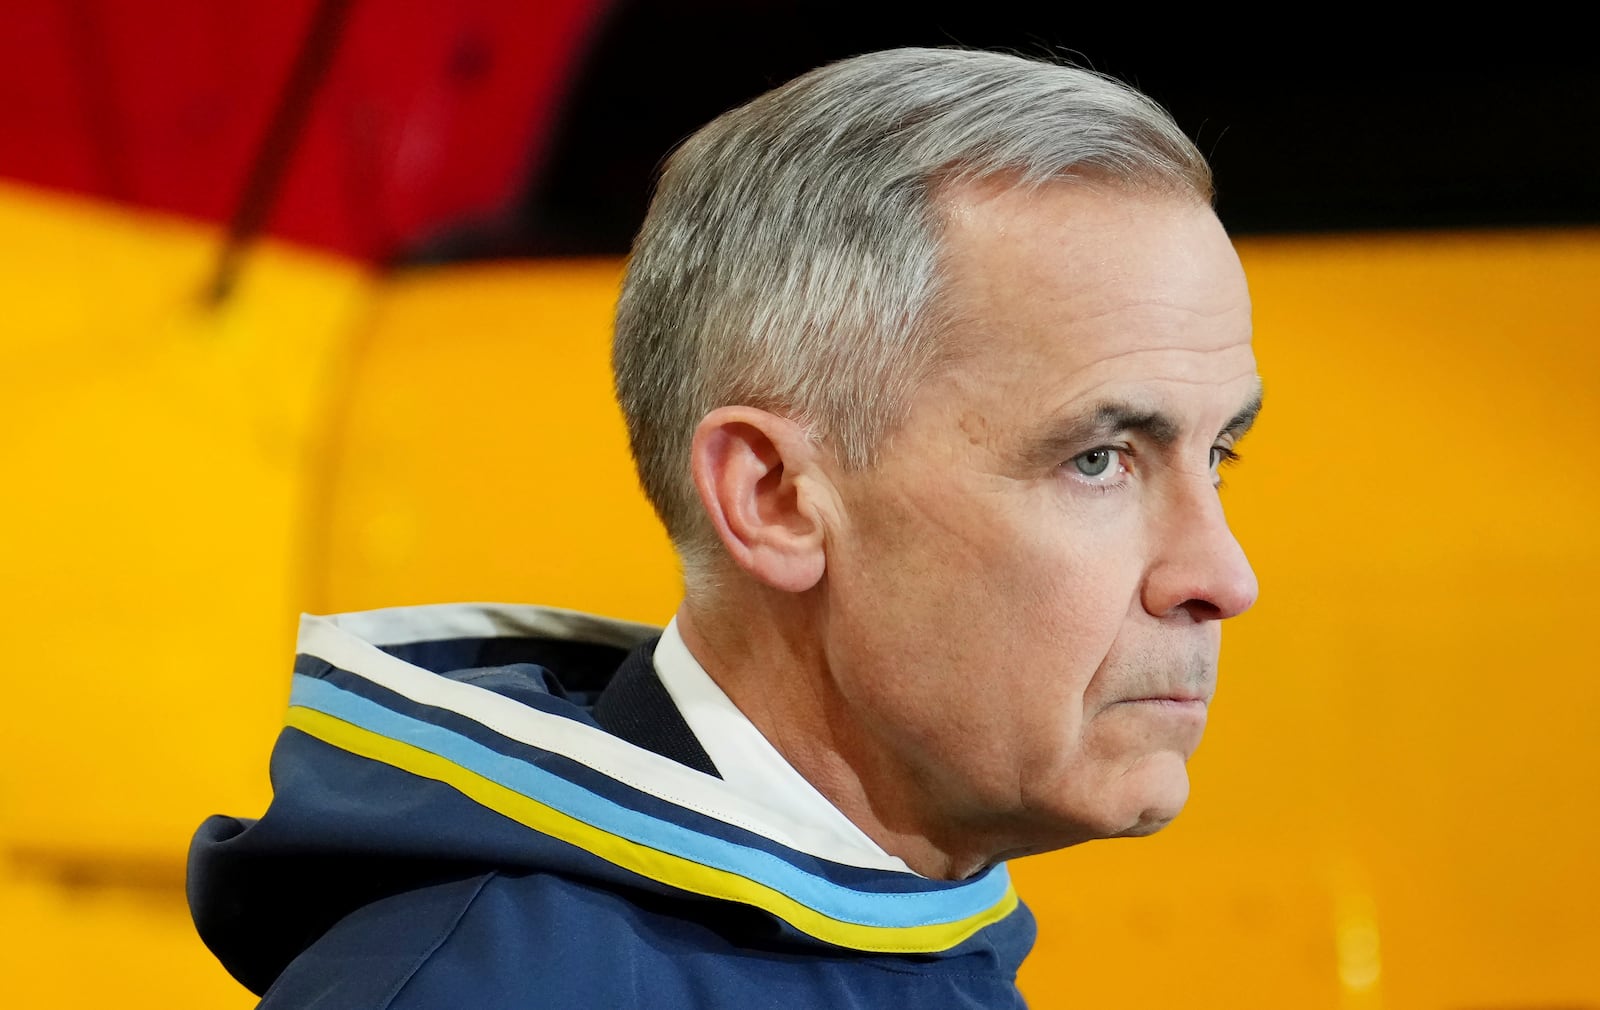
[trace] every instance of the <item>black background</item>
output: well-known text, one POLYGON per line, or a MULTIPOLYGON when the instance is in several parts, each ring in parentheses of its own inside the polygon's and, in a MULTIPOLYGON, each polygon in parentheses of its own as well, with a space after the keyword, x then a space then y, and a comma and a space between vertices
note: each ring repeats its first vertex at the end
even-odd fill
POLYGON ((655 171, 675 144, 715 115, 814 66, 851 54, 898 45, 965 45, 1066 59, 1128 81, 1161 102, 1210 158, 1217 178, 1219 215, 1233 233, 1581 224, 1600 222, 1600 72, 1586 51, 1566 52, 1587 30, 1547 23, 1531 34, 1491 26, 1468 39, 1414 25, 1407 38, 1390 21, 1326 24, 1319 9, 1268 9, 1232 27, 1210 20, 1187 26, 1164 21, 1164 14, 1092 21, 1059 4, 1046 13, 1033 5, 635 0, 614 5, 593 39, 547 154, 531 173, 514 214, 494 227, 456 233, 419 254, 424 259, 623 253, 642 217, 655 171))

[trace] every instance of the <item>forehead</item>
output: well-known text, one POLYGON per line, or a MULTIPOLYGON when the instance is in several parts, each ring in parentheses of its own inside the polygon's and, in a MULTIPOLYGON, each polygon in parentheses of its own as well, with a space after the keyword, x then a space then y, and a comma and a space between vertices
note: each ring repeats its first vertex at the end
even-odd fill
POLYGON ((1254 382, 1248 291, 1239 261, 1219 222, 1207 206, 1188 196, 1140 192, 1089 183, 1065 182, 1030 189, 972 184, 945 194, 942 307, 949 321, 950 378, 1001 400, 1068 399, 1100 393, 1150 399, 1198 385, 1229 396, 1221 387, 1254 382))

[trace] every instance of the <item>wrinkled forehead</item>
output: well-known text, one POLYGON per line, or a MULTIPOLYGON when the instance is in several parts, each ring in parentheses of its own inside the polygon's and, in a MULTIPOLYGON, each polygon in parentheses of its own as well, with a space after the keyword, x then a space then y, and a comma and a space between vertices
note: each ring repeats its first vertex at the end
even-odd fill
POLYGON ((979 184, 945 193, 946 217, 934 318, 943 331, 944 371, 984 380, 1001 396, 1085 395, 1097 387, 1123 387, 1143 381, 1224 383, 1253 372, 1249 294, 1237 255, 1209 205, 1189 194, 1073 180, 1030 187, 979 184))

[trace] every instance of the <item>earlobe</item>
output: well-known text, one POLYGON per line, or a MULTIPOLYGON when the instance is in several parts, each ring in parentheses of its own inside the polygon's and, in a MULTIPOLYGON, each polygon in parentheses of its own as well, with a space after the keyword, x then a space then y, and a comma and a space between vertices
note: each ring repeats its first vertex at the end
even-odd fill
POLYGON ((762 583, 786 592, 803 592, 815 586, 825 570, 824 531, 815 506, 813 481, 824 479, 816 465, 817 446, 798 423, 755 407, 721 407, 705 416, 695 431, 691 454, 693 478, 709 520, 735 564, 762 583))

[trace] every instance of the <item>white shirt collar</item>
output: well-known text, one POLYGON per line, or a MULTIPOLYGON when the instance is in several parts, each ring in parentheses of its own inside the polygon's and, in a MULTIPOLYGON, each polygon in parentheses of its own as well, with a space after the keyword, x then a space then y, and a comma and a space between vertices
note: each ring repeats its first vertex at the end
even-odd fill
POLYGON ((684 719, 727 784, 748 800, 775 810, 785 817, 827 833, 840 843, 904 864, 892 857, 801 776, 726 695, 689 651, 679 632, 675 618, 666 626, 654 651, 654 669, 684 719))

